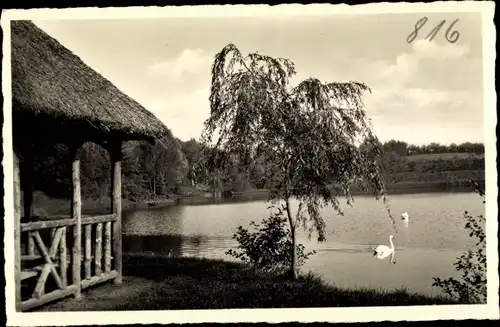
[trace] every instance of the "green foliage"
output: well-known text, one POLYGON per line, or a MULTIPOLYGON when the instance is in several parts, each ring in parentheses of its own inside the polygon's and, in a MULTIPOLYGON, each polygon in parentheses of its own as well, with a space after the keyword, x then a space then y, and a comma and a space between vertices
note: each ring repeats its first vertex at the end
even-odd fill
MULTIPOLYGON (((157 197, 165 197, 172 193, 181 185, 187 173, 188 164, 180 143, 170 134, 152 144, 145 141, 130 141, 123 144, 122 152, 123 156, 122 167, 123 178, 122 187, 123 196, 130 199, 136 199, 157 197)), ((35 148, 34 183, 35 189, 42 191, 51 197, 62 198, 69 198, 71 193, 71 165, 67 146, 60 144, 43 147, 35 148)), ((86 142, 80 150, 81 160, 81 171, 82 193, 85 198, 101 198, 109 196, 111 177, 110 171, 111 167, 109 154, 104 148, 91 142, 86 142)))
POLYGON ((407 155, 429 154, 444 153, 466 153, 479 155, 485 153, 484 144, 480 143, 465 142, 460 144, 453 143, 449 145, 444 145, 436 142, 432 142, 429 144, 420 146, 416 145, 408 145, 407 150, 407 155))
MULTIPOLYGON (((482 215, 475 217, 465 210, 464 217, 466 221, 465 228, 470 231, 469 236, 476 238, 476 244, 474 248, 461 255, 454 264, 456 270, 461 273, 461 281, 450 277, 446 279, 434 278, 433 286, 439 287, 447 294, 463 303, 485 303, 487 295, 486 260, 486 238, 484 228, 485 217, 482 215)), ((484 192, 476 185, 476 189, 481 196, 484 197, 484 192)))
MULTIPOLYGON (((263 186, 271 191, 271 200, 285 199, 287 216, 292 236, 292 242, 295 243, 295 230, 301 224, 310 228, 310 233, 317 232, 319 241, 325 240, 325 223, 319 212, 323 206, 331 205, 342 215, 337 197, 330 189, 328 182, 332 181, 342 190, 348 204, 352 204, 353 199, 349 187, 354 183, 365 189, 369 186, 375 197, 386 201, 385 189, 380 170, 379 151, 362 151, 358 146, 360 142, 375 144, 377 141, 365 112, 362 95, 370 90, 365 84, 357 82, 337 83, 324 83, 315 78, 306 79, 295 86, 290 86, 290 79, 295 73, 295 66, 289 59, 271 57, 255 53, 244 57, 233 44, 229 44, 216 55, 212 68, 212 79, 210 99, 211 110, 202 135, 202 140, 206 146, 204 155, 206 159, 202 167, 207 175, 219 176, 235 156, 240 159, 241 169, 249 175, 255 171, 253 164, 265 165, 260 171, 264 174, 259 180, 263 186), (293 216, 289 203, 289 198, 297 198, 300 204, 298 212, 293 216)), ((296 266, 296 256, 293 252, 290 270, 294 271, 296 266)))
MULTIPOLYGON (((69 198, 71 195, 71 167, 68 149, 67 146, 60 144, 49 145, 51 146, 39 147, 34 147, 35 153, 33 171, 33 175, 34 179, 33 183, 36 190, 42 190, 49 196, 57 198, 69 198)), ((23 160, 21 157, 20 160, 21 165, 23 164, 23 160)))
MULTIPOLYGON (((291 231, 287 226, 287 219, 285 215, 286 207, 282 206, 268 218, 263 220, 261 226, 253 221, 249 224, 256 230, 252 232, 240 226, 233 237, 239 244, 237 248, 241 251, 231 249, 225 253, 242 261, 266 272, 284 273, 288 271, 292 261, 292 250, 293 244, 291 231)), ((315 251, 305 253, 305 246, 297 243, 296 247, 297 259, 297 267, 302 266, 305 262, 315 251)))
MULTIPOLYGON (((217 54, 212 68, 211 105, 211 114, 205 123, 203 141, 208 145, 206 155, 209 159, 205 167, 213 173, 224 168, 232 154, 250 159, 241 165, 247 170, 251 170, 253 162, 266 163, 261 180, 266 188, 272 190, 272 199, 287 199, 293 196, 299 200, 322 238, 324 223, 318 212, 321 206, 331 204, 340 212, 338 200, 329 190, 327 182, 332 180, 341 185, 348 202, 353 202, 348 187, 354 181, 371 186, 376 197, 384 196, 384 188, 376 161, 368 159, 355 143, 359 141, 376 141, 363 108, 362 95, 370 88, 359 82, 339 83, 323 83, 312 77, 291 88, 288 80, 296 73, 292 61, 281 58, 274 58, 256 53, 243 57, 236 47, 230 44, 217 54)), ((298 219, 306 216, 297 214, 298 219)))
MULTIPOLYGON (((204 174, 204 171, 194 169, 210 159, 204 157, 205 145, 193 139, 182 143, 170 134, 154 143, 130 141, 124 143, 123 150, 122 172, 124 177, 122 181, 122 194, 126 199, 148 199, 156 197, 167 197, 180 191, 181 186, 208 188, 212 187, 224 191, 240 192, 249 189, 263 189, 269 187, 269 178, 276 166, 261 156, 246 157, 233 154, 229 155, 225 166, 217 174, 204 174)), ((467 179, 480 177, 484 184, 484 145, 471 143, 443 145, 429 153, 430 145, 418 146, 408 145, 408 156, 399 156, 405 142, 391 140, 383 143, 377 141, 376 150, 380 155, 379 162, 386 183, 425 182, 434 182, 439 181, 449 187, 462 187, 467 179), (397 150, 397 144, 401 149, 397 150)), ((63 144, 57 144, 35 148, 34 187, 52 198, 69 198, 71 194, 71 167, 67 145, 63 144)), ((110 186, 110 160, 108 152, 99 145, 89 142, 83 145, 81 152, 82 157, 81 164, 82 193, 85 198, 100 199, 108 197, 110 186)), ((370 142, 359 145, 360 150, 366 152, 370 142)), ((325 182, 336 184, 333 179, 325 182)), ((224 151, 219 150, 222 156, 224 151)))
POLYGON ((81 149, 81 170, 82 192, 82 196, 85 198, 104 198, 109 196, 111 188, 111 165, 109 153, 103 148, 96 144, 91 142, 86 142, 81 149))

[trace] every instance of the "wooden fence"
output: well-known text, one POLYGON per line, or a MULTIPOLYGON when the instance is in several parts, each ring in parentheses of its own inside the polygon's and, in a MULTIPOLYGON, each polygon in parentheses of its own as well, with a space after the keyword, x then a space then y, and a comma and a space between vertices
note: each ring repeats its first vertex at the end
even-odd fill
MULTIPOLYGON (((82 217, 82 206, 80 176, 80 160, 78 155, 79 143, 70 146, 70 155, 72 159, 72 183, 71 218, 34 221, 31 216, 32 208, 32 193, 30 177, 24 187, 24 213, 25 217, 21 217, 21 182, 19 158, 14 150, 14 213, 15 269, 16 307, 17 311, 25 311, 55 300, 71 295, 79 298, 82 289, 113 279, 116 285, 122 283, 121 186, 121 140, 107 144, 111 156, 112 200, 111 214, 89 217, 82 217)), ((25 161, 30 158, 29 151, 26 151, 25 161)), ((31 163, 27 162, 24 166, 31 167, 31 163)), ((28 178, 30 169, 26 169, 28 178)))
POLYGON ((21 233, 26 245, 22 250, 20 280, 22 288, 21 297, 17 304, 18 310, 25 311, 42 305, 48 302, 71 295, 79 296, 81 290, 96 284, 108 281, 118 277, 118 270, 112 269, 114 248, 113 226, 116 222, 116 214, 91 217, 85 217, 81 219, 80 233, 78 229, 78 223, 76 219, 64 219, 33 222, 21 224, 21 233), (83 234, 83 238, 79 236, 83 234))

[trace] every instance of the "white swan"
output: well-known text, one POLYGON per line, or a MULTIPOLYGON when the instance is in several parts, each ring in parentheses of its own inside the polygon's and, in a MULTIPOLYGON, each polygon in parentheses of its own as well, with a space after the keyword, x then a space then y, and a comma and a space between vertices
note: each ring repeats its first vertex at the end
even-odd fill
POLYGON ((409 226, 409 216, 407 212, 405 212, 401 214, 401 220, 403 220, 405 227, 408 228, 409 226))
POLYGON ((394 244, 393 243, 393 239, 395 239, 393 235, 389 236, 390 247, 384 245, 380 245, 375 248, 374 251, 374 256, 378 259, 384 259, 388 257, 389 256, 391 256, 390 262, 391 264, 395 264, 394 258, 395 252, 394 244))
POLYGON ((394 261, 395 255, 395 251, 393 251, 389 262, 391 264, 396 264, 395 259, 394 261))

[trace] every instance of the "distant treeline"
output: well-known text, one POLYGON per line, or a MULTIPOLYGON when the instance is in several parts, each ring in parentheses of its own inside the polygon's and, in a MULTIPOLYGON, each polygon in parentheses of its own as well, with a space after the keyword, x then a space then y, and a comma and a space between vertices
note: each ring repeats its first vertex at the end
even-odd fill
MULTIPOLYGON (((183 142, 170 134, 154 143, 133 141, 124 143, 122 169, 123 177, 122 188, 124 197, 133 200, 163 198, 178 194, 187 194, 215 187, 221 191, 244 191, 250 189, 260 189, 264 184, 262 179, 266 168, 265 163, 254 163, 249 171, 243 171, 237 159, 232 160, 220 174, 216 181, 206 179, 202 176, 193 174, 192 166, 200 159, 202 144, 193 139, 183 142)), ((469 143, 443 145, 436 143, 421 146, 411 145, 400 141, 392 140, 378 145, 382 155, 382 166, 389 183, 396 180, 390 174, 414 176, 420 174, 427 175, 426 180, 443 172, 464 171, 484 171, 484 145, 479 143, 469 143)), ((54 145, 42 150, 36 149, 35 177, 34 184, 35 190, 39 190, 52 197, 69 198, 71 193, 71 166, 67 147, 63 145, 54 145)), ((111 179, 110 174, 110 158, 106 150, 93 143, 86 143, 81 150, 81 175, 83 196, 87 198, 100 198, 109 196, 111 179)))
POLYGON ((475 143, 467 142, 460 144, 453 143, 448 145, 440 144, 436 142, 433 142, 427 145, 414 145, 404 142, 395 140, 391 140, 380 145, 385 153, 394 152, 401 157, 404 156, 423 154, 462 153, 466 153, 479 155, 485 152, 483 143, 475 143))
POLYGON ((405 142, 395 140, 391 140, 384 143, 379 142, 377 145, 382 155, 382 163, 385 173, 416 172, 426 173, 432 172, 468 170, 484 170, 484 144, 467 142, 460 144, 443 145, 438 143, 431 143, 428 145, 410 145, 405 142))

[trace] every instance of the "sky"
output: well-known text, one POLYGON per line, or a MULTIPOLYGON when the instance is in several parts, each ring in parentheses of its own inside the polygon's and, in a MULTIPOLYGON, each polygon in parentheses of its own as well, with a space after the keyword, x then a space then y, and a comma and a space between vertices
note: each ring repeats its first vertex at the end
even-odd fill
POLYGON ((38 20, 34 23, 76 54, 88 65, 108 79, 122 91, 151 111, 170 128, 175 136, 184 141, 199 137, 209 113, 210 68, 216 53, 229 43, 233 43, 244 53, 254 52, 293 60, 297 71, 294 83, 313 76, 325 82, 356 81, 366 83, 373 92, 365 97, 366 110, 381 141, 396 139, 413 144, 477 142, 484 142, 483 123, 482 51, 481 15, 477 13, 408 14, 296 16, 234 17, 127 19, 38 20), (429 19, 413 42, 409 43, 405 40, 413 30, 416 22, 424 15, 429 19), (459 31, 461 37, 453 44, 445 39, 447 29, 456 18, 460 19, 453 28, 459 31), (424 39, 443 19, 447 21, 431 42, 424 39))

